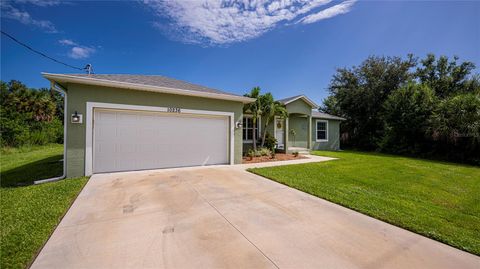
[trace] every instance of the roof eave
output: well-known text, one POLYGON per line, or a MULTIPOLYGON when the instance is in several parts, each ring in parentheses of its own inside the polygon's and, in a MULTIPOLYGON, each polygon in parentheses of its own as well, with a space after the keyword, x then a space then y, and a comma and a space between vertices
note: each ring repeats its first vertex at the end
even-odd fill
POLYGON ((74 76, 60 74, 56 74, 41 72, 42 76, 51 81, 73 83, 90 85, 99 86, 112 87, 135 90, 143 91, 147 91, 171 94, 190 96, 201 97, 215 99, 234 101, 238 101, 244 103, 250 103, 256 100, 248 97, 214 93, 206 92, 202 92, 180 89, 147 85, 138 84, 134 83, 122 82, 118 82, 101 79, 93 78, 78 77, 74 76))
POLYGON ((327 119, 331 120, 346 121, 346 119, 344 118, 332 115, 327 116, 313 115, 312 114, 312 118, 317 119, 327 119))
POLYGON ((317 104, 304 95, 300 95, 302 96, 298 96, 298 97, 283 103, 286 105, 295 101, 299 99, 302 99, 307 103, 314 109, 318 109, 320 107, 317 104))
POLYGON ((338 121, 345 121, 347 120, 343 118, 331 117, 324 117, 316 116, 312 116, 312 118, 317 119, 335 120, 338 121))

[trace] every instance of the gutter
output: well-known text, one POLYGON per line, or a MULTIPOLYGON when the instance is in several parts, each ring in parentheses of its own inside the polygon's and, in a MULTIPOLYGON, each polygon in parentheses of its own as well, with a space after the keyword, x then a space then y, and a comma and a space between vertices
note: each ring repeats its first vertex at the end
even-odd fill
POLYGON ((34 185, 39 184, 57 181, 64 179, 66 176, 66 162, 67 150, 66 146, 67 146, 66 142, 67 136, 67 119, 68 121, 67 112, 67 91, 62 86, 57 83, 53 81, 51 81, 51 89, 52 89, 63 94, 64 96, 64 139, 63 144, 64 142, 63 163, 63 174, 60 176, 46 179, 38 180, 34 181, 34 185))

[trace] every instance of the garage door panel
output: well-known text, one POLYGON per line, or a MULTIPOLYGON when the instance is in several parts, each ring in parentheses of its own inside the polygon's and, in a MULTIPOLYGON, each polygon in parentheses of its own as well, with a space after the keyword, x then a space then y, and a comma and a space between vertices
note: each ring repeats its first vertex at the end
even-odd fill
POLYGON ((97 124, 96 137, 98 139, 108 139, 108 138, 116 135, 116 129, 111 126, 104 124, 97 124))
POLYGON ((199 115, 174 115, 161 113, 96 109, 94 113, 94 172, 107 172, 189 166, 217 164, 225 164, 229 162, 229 124, 228 117, 215 117, 199 115))
POLYGON ((99 114, 95 118, 96 123, 98 123, 102 125, 113 125, 115 124, 116 114, 115 112, 106 112, 99 114))
POLYGON ((131 155, 135 155, 136 151, 136 145, 132 143, 124 143, 120 144, 116 144, 116 149, 115 153, 118 154, 130 154, 122 156, 122 159, 130 159, 131 157, 131 155))
POLYGON ((116 116, 117 122, 121 122, 124 125, 135 125, 138 121, 138 113, 130 112, 124 112, 120 113, 116 112, 116 116))

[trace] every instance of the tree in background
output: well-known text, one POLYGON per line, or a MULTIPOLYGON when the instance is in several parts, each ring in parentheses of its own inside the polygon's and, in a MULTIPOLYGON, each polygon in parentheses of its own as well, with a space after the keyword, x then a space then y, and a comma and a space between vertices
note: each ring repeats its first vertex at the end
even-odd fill
POLYGON ((385 123, 385 132, 382 140, 380 144, 380 149, 387 151, 392 151, 398 153, 418 153, 426 150, 427 138, 427 131, 430 125, 430 119, 432 115, 436 99, 434 93, 427 85, 419 84, 413 82, 405 86, 392 92, 388 97, 384 105, 384 112, 383 119, 385 123))
POLYGON ((433 132, 433 137, 435 150, 451 159, 463 161, 467 161, 480 164, 480 93, 468 93, 453 96, 440 101, 433 115, 431 128, 433 132))
POLYGON ((63 123, 64 117, 64 96, 60 93, 59 92, 52 89, 51 89, 49 93, 50 95, 51 101, 52 99, 55 104, 56 108, 55 109, 55 117, 58 119, 62 120, 62 124, 63 123))
POLYGON ((415 66, 416 61, 411 54, 406 60, 396 57, 370 57, 359 66, 355 66, 351 68, 339 68, 333 77, 329 86, 330 97, 324 103, 323 111, 345 117, 348 120, 342 124, 343 131, 347 133, 351 144, 364 149, 374 149, 382 137, 384 132, 383 113, 383 104, 391 92, 406 84, 413 76, 409 69, 415 66))
POLYGON ((449 58, 444 56, 438 58, 430 54, 420 61, 411 55, 404 59, 396 57, 370 57, 358 66, 338 69, 329 86, 330 96, 323 101, 322 111, 341 116, 347 119, 341 126, 343 145, 362 149, 380 150, 388 152, 440 157, 480 164, 480 127, 480 75, 472 74, 476 64, 466 61, 460 62, 458 57, 449 58))
POLYGON ((9 83, 1 82, 0 93, 0 101, 1 137, 0 141, 2 146, 17 146, 37 144, 43 144, 63 141, 63 127, 61 119, 58 118, 57 111, 57 106, 49 90, 45 89, 35 90, 37 89, 30 89, 20 82, 12 80, 9 83))
POLYGON ((437 59, 434 54, 428 54, 425 59, 421 60, 421 65, 416 70, 415 75, 418 79, 420 83, 427 85, 432 89, 433 89, 436 95, 441 98, 445 98, 454 94, 457 94, 475 91, 479 84, 478 76, 470 76, 471 72, 475 69, 474 63, 466 61, 459 64, 458 61, 459 58, 455 56, 450 62, 447 56, 442 56, 437 59))

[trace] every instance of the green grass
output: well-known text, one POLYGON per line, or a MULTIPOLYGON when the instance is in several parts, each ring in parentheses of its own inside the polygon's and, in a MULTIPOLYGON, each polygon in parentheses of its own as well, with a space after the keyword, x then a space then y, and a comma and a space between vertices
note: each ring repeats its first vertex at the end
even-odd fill
POLYGON ((18 148, 3 148, 1 151, 0 163, 1 183, 1 187, 24 185, 31 184, 35 180, 49 178, 62 175, 63 165, 61 160, 63 159, 63 145, 59 144, 49 144, 51 145, 26 147, 18 148))
POLYGON ((28 148, 14 149, 2 149, 0 177, 2 185, 0 189, 0 248, 0 268, 23 268, 27 267, 46 241, 86 182, 86 178, 69 179, 56 182, 18 187, 12 187, 29 184, 38 179, 48 178, 61 175, 62 169, 62 162, 58 161, 62 158, 63 145, 48 145, 28 148))
POLYGON ((475 254, 480 255, 480 168, 472 166, 372 153, 352 152, 313 152, 317 155, 339 158, 333 161, 251 169, 249 171, 319 197, 415 232, 458 248, 475 254))

